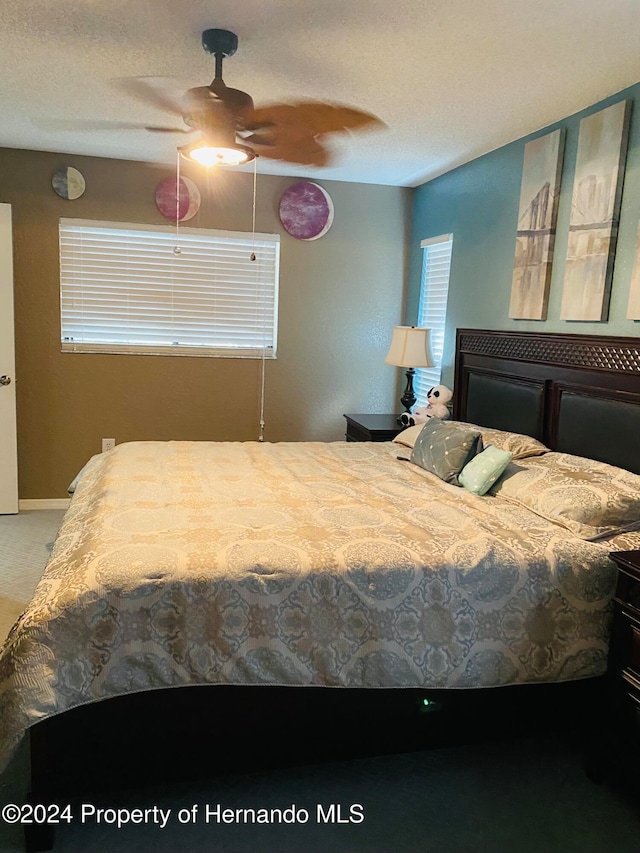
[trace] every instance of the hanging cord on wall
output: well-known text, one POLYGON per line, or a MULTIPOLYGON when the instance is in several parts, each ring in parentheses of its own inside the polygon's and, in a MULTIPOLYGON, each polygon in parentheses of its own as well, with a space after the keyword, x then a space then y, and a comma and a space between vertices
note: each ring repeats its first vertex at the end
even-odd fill
MULTIPOLYGON (((261 368, 260 409, 260 418, 258 442, 264 442, 265 419, 264 416, 265 392, 266 364, 265 330, 263 325, 263 334, 261 368)), ((252 225, 252 252, 250 257, 252 262, 256 262, 256 254, 255 250, 256 244, 255 230, 256 218, 257 175, 257 158, 254 159, 253 182, 252 225)), ((256 269, 256 291, 258 286, 259 272, 259 265, 256 269)), ((263 311, 263 324, 265 311, 263 311)))

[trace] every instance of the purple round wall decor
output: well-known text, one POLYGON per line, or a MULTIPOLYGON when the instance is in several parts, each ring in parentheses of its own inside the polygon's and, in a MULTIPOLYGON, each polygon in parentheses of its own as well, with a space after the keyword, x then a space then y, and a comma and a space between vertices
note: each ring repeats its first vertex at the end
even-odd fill
POLYGON ((279 214, 281 222, 286 231, 296 239, 308 241, 320 238, 328 231, 332 224, 334 216, 334 208, 332 200, 327 191, 316 183, 308 181, 301 181, 289 187, 282 195, 279 206, 279 214))
MULTIPOLYGON (((185 221, 191 219, 199 212, 201 201, 201 194, 196 184, 188 178, 181 176, 179 180, 179 192, 178 221, 185 221)), ((160 213, 166 218, 174 222, 176 221, 176 176, 170 176, 160 181, 157 185, 155 195, 156 205, 160 213)))

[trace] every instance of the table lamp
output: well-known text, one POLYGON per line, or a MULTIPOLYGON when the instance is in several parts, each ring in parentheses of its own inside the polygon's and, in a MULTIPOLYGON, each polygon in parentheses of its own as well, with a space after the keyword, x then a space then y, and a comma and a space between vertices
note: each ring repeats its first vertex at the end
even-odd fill
POLYGON ((384 362, 395 366, 408 368, 406 372, 407 382, 401 401, 405 412, 409 412, 417 400, 413 388, 413 380, 415 373, 415 368, 425 368, 435 366, 430 356, 429 339, 429 329, 410 326, 394 326, 392 340, 384 362))

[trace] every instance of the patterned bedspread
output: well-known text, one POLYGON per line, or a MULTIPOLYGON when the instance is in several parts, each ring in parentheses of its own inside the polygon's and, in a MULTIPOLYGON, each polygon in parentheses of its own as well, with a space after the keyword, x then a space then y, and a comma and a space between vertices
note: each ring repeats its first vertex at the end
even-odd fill
POLYGON ((473 687, 569 680, 602 674, 606 669, 609 611, 616 575, 606 545, 582 541, 556 526, 497 497, 477 497, 397 458, 404 449, 390 443, 261 443, 141 442, 122 445, 92 461, 80 481, 33 601, 12 630, 0 655, 0 768, 31 723, 80 704, 133 691, 179 685, 224 683, 377 687, 473 687))

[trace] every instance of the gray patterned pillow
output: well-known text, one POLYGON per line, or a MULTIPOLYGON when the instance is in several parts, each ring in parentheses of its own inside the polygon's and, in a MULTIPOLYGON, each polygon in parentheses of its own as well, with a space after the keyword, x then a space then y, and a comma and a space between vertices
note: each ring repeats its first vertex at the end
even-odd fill
POLYGON ((485 447, 492 445, 498 448, 512 453, 514 462, 521 459, 538 456, 547 452, 549 448, 536 439, 526 435, 486 427, 464 422, 450 421, 465 428, 479 430, 485 447))
POLYGON ((483 450, 482 436, 478 430, 471 430, 433 417, 425 425, 415 442, 411 456, 411 461, 428 471, 435 474, 443 481, 458 485, 458 475, 464 467, 475 455, 483 450))

